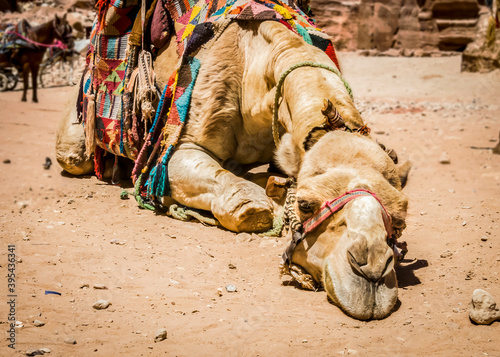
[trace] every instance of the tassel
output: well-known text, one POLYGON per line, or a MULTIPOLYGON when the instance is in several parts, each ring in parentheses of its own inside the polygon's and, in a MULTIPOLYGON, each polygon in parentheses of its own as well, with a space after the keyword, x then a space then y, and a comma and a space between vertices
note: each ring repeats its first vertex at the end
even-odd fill
POLYGON ((85 123, 85 148, 86 146, 85 154, 87 158, 90 158, 93 153, 94 153, 96 145, 95 132, 95 95, 93 94, 88 95, 87 115, 85 123))

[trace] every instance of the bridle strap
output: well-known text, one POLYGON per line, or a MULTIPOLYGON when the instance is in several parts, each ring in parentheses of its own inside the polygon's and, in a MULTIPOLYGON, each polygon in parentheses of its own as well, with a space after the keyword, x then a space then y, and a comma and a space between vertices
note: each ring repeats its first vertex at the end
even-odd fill
POLYGON ((349 202, 362 196, 371 196, 377 200, 381 207, 381 212, 387 234, 388 240, 392 239, 394 234, 392 227, 392 221, 390 216, 384 206, 374 192, 362 189, 357 189, 347 192, 333 200, 326 202, 315 215, 303 223, 303 233, 294 230, 292 234, 292 239, 282 256, 285 268, 288 272, 291 262, 292 256, 296 247, 303 241, 307 234, 315 229, 324 221, 329 217, 340 210, 349 202))

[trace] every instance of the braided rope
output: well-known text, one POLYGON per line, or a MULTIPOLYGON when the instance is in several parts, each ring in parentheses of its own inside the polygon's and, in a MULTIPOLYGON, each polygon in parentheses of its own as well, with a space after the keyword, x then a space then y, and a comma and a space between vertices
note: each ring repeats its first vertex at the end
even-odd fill
POLYGON ((296 199, 296 184, 292 183, 291 187, 287 188, 287 194, 284 206, 284 224, 287 231, 291 229, 294 232, 301 232, 303 227, 298 217, 295 213, 294 207, 296 199))
POLYGON ((351 99, 353 99, 352 89, 348 83, 343 77, 338 69, 324 64, 307 61, 303 61, 305 62, 300 62, 293 65, 291 67, 281 74, 280 78, 277 85, 274 103, 273 112, 272 128, 273 136, 276 147, 279 145, 280 140, 277 128, 278 117, 279 101, 282 96, 281 90, 285 79, 290 73, 296 69, 303 67, 312 67, 325 69, 336 74, 340 78, 344 85, 351 99))

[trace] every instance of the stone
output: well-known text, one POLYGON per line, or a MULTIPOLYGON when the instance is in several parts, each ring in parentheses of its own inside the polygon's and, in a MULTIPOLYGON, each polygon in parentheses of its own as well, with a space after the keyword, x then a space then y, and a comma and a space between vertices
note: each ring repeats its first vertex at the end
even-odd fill
POLYGON ((101 310, 106 309, 112 304, 107 300, 98 300, 93 304, 93 308, 97 310, 101 310))
POLYGON ((447 152, 443 152, 440 157, 439 162, 441 164, 450 164, 451 162, 451 161, 447 152))
POLYGON ((454 254, 449 250, 444 251, 443 253, 441 253, 440 257, 443 258, 448 258, 452 256, 454 254))
POLYGON ((10 159, 7 159, 3 160, 3 163, 6 164, 10 164, 11 162, 11 160, 10 159))
POLYGON ((486 242, 488 239, 488 237, 486 236, 482 236, 481 239, 481 241, 486 242))
POLYGON ((40 348, 40 352, 41 351, 44 353, 51 353, 51 350, 48 348, 40 348))
POLYGON ((65 339, 64 342, 64 343, 68 344, 73 345, 77 344, 77 342, 74 338, 70 337, 69 337, 65 339))
POLYGON ((108 289, 106 285, 102 284, 94 284, 93 287, 93 289, 103 290, 107 290, 108 289))
POLYGON ((25 355, 27 356, 31 356, 42 355, 45 353, 43 352, 39 349, 32 349, 27 351, 26 351, 25 355))
POLYGON ((225 287, 225 288, 227 292, 235 292, 237 291, 237 287, 235 286, 236 285, 230 284, 225 287))
POLYGON ((45 325, 45 322, 43 322, 39 320, 34 320, 33 324, 35 325, 33 326, 40 327, 41 327, 45 325))
POLYGON ((470 319, 477 324, 488 325, 497 320, 500 320, 500 307, 496 303, 491 295, 487 292, 481 289, 474 290, 472 300, 470 305, 469 314, 470 319))
POLYGON ((166 339, 167 339, 167 330, 162 328, 162 329, 157 330, 156 334, 155 335, 154 342, 160 342, 166 339))

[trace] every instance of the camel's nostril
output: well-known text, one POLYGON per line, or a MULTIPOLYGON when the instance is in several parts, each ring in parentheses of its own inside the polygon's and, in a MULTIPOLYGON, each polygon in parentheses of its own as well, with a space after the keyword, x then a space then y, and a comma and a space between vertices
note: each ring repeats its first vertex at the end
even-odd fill
POLYGON ((371 247, 371 249, 367 250, 362 254, 355 249, 348 248, 347 253, 347 259, 353 270, 371 282, 376 283, 392 271, 394 267, 394 259, 392 250, 388 247, 371 247))

